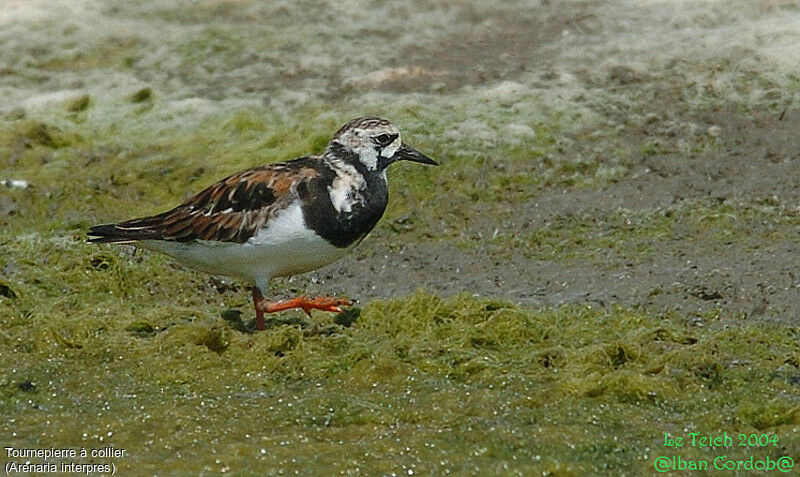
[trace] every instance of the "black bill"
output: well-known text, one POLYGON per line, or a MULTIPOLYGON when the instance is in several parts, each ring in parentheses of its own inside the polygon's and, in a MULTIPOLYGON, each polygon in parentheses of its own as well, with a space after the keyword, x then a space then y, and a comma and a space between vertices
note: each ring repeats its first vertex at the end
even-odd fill
POLYGON ((399 149, 395 154, 396 157, 401 160, 406 160, 419 163, 438 166, 437 162, 418 151, 406 145, 402 145, 399 149))

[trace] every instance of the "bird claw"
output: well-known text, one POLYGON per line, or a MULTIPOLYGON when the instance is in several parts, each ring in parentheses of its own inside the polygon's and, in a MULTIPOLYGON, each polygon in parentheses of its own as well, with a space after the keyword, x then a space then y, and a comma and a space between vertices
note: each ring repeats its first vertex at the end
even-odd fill
POLYGON ((299 297, 301 304, 300 306, 309 317, 311 316, 310 310, 315 309, 323 311, 339 313, 343 312, 342 306, 351 306, 352 302, 346 299, 330 297, 319 297, 311 298, 299 297))
POLYGON ((318 297, 312 298, 303 296, 277 302, 263 302, 261 305, 263 312, 269 313, 287 310, 294 308, 299 308, 310 317, 311 315, 310 311, 316 309, 316 310, 339 313, 343 311, 342 306, 351 306, 352 302, 348 299, 329 297, 318 297))

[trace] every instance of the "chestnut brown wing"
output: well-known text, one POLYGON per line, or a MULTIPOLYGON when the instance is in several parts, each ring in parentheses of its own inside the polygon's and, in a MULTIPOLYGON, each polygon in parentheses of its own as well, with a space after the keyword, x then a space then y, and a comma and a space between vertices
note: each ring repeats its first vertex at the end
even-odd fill
POLYGON ((163 240, 185 242, 196 240, 205 240, 243 243, 258 232, 269 219, 296 199, 298 185, 317 176, 319 171, 310 166, 308 157, 292 161, 250 169, 228 177, 212 185, 172 210, 156 215, 113 224, 98 225, 91 228, 89 233, 91 242, 127 242, 139 240, 163 240))

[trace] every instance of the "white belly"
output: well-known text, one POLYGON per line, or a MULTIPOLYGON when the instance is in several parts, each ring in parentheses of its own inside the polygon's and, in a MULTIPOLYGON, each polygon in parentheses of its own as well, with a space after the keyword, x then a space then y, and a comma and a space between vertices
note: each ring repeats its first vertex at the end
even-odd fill
POLYGON ((181 243, 177 242, 153 240, 141 241, 140 245, 169 255, 189 267, 209 273, 234 277, 256 284, 264 290, 270 278, 298 274, 319 268, 337 260, 346 254, 347 249, 334 247, 310 229, 306 227, 299 204, 294 204, 269 221, 268 226, 244 243, 203 241, 181 243))

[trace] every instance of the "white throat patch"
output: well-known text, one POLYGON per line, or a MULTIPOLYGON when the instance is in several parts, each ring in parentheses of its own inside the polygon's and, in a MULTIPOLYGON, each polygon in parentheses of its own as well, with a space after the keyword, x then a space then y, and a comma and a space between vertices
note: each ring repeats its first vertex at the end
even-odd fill
POLYGON ((393 157, 398 150, 401 146, 401 142, 398 136, 392 143, 382 149, 381 156, 387 159, 393 157))
POLYGON ((378 155, 377 150, 372 147, 365 146, 360 148, 357 152, 358 153, 360 162, 362 162, 368 170, 375 170, 377 167, 378 159, 378 155))
MULTIPOLYGON (((330 198, 334 208, 338 213, 347 213, 352 211, 353 205, 363 200, 361 196, 358 192, 366 187, 366 182, 363 176, 351 165, 338 161, 335 169, 338 176, 333 179, 332 183, 328 188, 330 198)), ((375 161, 377 164, 377 157, 375 161)))

